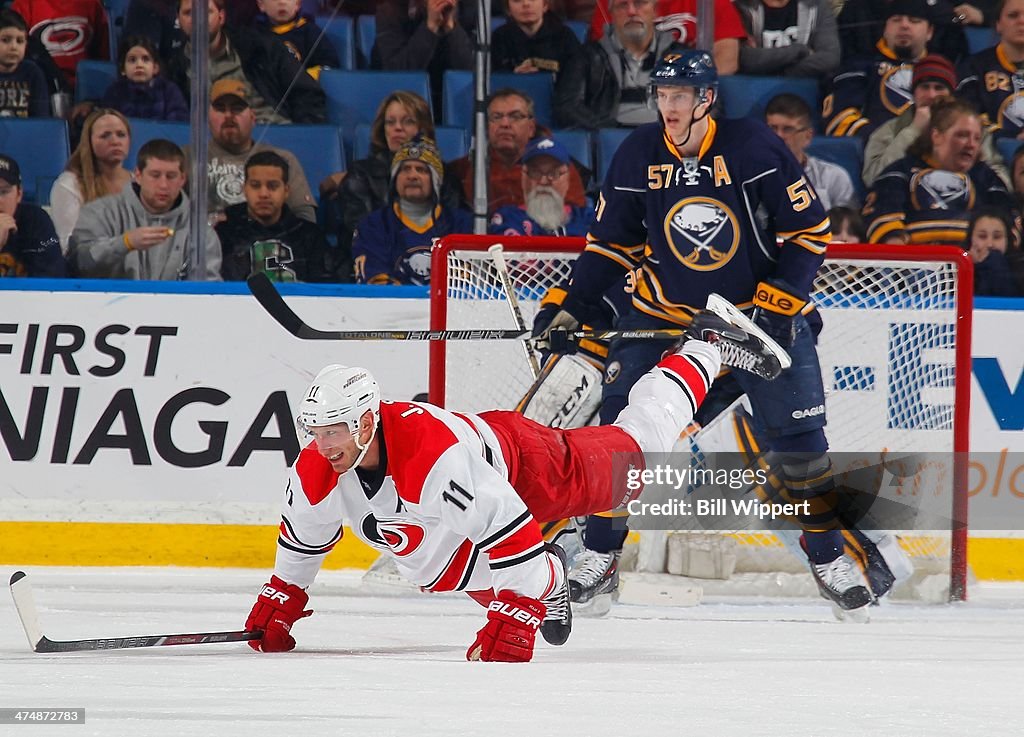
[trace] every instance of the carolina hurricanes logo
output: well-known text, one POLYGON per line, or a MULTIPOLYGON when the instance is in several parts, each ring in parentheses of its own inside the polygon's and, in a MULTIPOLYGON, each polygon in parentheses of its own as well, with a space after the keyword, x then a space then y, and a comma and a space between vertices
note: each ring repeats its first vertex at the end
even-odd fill
POLYGON ((384 522, 378 521, 378 530, 393 554, 399 557, 409 556, 419 548, 425 536, 425 530, 419 525, 408 522, 384 522))
POLYGON ((711 271, 720 268, 729 262, 738 247, 740 232, 736 218, 722 202, 706 197, 689 197, 678 202, 669 210, 664 223, 664 233, 668 244, 675 255, 685 266, 698 271, 711 271))
POLYGON ((46 20, 38 23, 31 29, 31 33, 39 32, 42 41, 52 56, 73 56, 83 54, 92 37, 90 21, 82 16, 67 16, 58 19, 46 20))
POLYGON ((367 513, 360 521, 359 528, 366 540, 376 547, 389 550, 397 556, 404 557, 409 555, 419 548, 425 536, 425 530, 419 525, 405 521, 389 521, 381 522, 371 513, 367 513))

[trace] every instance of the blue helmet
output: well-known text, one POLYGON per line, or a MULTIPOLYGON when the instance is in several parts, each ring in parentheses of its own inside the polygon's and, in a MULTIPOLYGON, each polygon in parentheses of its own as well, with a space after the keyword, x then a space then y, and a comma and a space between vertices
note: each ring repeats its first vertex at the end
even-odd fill
POLYGON ((718 89, 718 74, 711 54, 702 50, 688 49, 674 45, 665 52, 655 66, 650 76, 650 91, 652 96, 658 86, 694 87, 699 90, 718 89))

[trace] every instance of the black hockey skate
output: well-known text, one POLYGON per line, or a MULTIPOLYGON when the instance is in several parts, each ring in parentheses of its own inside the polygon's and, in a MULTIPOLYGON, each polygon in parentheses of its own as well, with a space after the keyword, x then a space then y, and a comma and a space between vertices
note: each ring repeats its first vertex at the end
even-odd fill
POLYGON ((564 644, 570 636, 572 625, 572 612, 569 597, 568 569, 566 555, 560 546, 550 543, 545 543, 546 551, 557 556, 562 565, 564 585, 543 600, 548 612, 540 627, 541 635, 548 644, 559 646, 564 644))
POLYGON ((716 294, 710 294, 706 308, 696 314, 686 332, 686 339, 698 339, 714 344, 721 352, 723 365, 745 371, 766 380, 773 380, 792 363, 787 352, 758 327, 738 309, 728 301, 716 294))

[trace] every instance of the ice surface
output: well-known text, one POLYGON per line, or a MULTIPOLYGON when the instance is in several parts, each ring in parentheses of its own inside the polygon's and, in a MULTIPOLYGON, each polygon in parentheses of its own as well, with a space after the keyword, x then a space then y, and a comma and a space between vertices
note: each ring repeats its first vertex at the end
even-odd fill
MULTIPOLYGON (((297 651, 276 655, 256 654, 242 643, 52 655, 31 653, 9 595, 0 604, 0 707, 86 707, 85 725, 0 726, 0 735, 250 737, 254 735, 454 736, 698 735, 702 737, 860 737, 1020 736, 1024 727, 1024 584, 978 585, 967 604, 940 606, 892 604, 873 609, 870 625, 837 624, 823 601, 712 602, 688 609, 617 606, 608 619, 578 619, 570 642, 560 649, 541 644, 531 665, 466 663, 465 651, 483 620, 483 609, 464 597, 370 597, 358 589, 356 572, 324 572, 311 592, 315 615, 296 624, 297 651)), ((266 572, 247 570, 28 568, 44 631, 52 640, 240 629, 266 572)))

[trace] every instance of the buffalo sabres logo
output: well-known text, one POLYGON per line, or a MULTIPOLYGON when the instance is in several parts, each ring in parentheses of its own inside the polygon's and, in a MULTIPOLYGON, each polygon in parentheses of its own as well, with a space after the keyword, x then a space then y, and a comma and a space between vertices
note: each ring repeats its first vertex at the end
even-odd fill
POLYGON ((915 173, 910 182, 910 189, 913 205, 916 210, 945 210, 953 212, 962 212, 972 207, 974 203, 974 194, 970 179, 964 174, 943 170, 925 169, 915 173))
MULTIPOLYGON (((999 127, 1007 129, 1017 129, 1024 128, 1024 94, 1018 91, 1016 91, 1004 100, 1000 106, 997 117, 999 127)), ((1019 88, 1015 81, 1015 89, 1019 88)))
POLYGON ((880 93, 880 98, 886 109, 894 115, 902 113, 913 101, 912 85, 913 65, 910 63, 899 65, 883 65, 880 69, 881 74, 880 93))
POLYGON ((736 217, 722 202, 706 197, 692 197, 681 200, 669 210, 664 222, 664 232, 668 245, 679 260, 689 268, 699 271, 711 271, 720 268, 730 261, 738 246, 740 233, 736 217))

